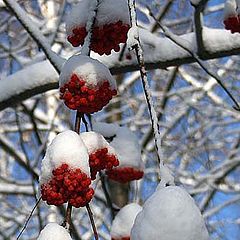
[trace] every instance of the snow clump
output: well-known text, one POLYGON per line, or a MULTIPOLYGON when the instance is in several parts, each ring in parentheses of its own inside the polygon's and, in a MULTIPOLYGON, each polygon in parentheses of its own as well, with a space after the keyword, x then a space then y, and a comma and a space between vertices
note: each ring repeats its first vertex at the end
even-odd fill
POLYGON ((49 223, 44 227, 40 233, 40 234, 37 239, 38 240, 72 240, 69 233, 68 232, 65 228, 61 226, 56 223, 49 223))
POLYGON ((136 203, 130 203, 122 208, 115 217, 112 224, 110 233, 112 240, 125 240, 129 239, 130 240, 130 235, 132 227, 134 223, 134 221, 137 215, 142 209, 142 207, 136 203))
POLYGON ((209 236, 202 216, 192 197, 182 188, 177 186, 170 186, 163 188, 158 188, 154 194, 147 200, 143 206, 143 210, 138 214, 134 223, 131 233, 131 240, 154 240, 158 239, 171 240, 209 240, 209 236))

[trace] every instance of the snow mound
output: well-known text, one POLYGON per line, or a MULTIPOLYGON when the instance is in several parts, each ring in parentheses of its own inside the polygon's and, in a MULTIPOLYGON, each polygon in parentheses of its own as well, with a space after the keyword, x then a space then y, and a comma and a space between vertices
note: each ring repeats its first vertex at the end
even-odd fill
MULTIPOLYGON (((96 19, 95 23, 95 26, 102 26, 104 25, 121 21, 125 24, 130 24, 130 17, 128 8, 128 4, 126 0, 105 0, 100 2, 98 6, 96 19)), ((66 31, 68 35, 71 35, 74 28, 81 26, 86 26, 90 10, 91 5, 91 1, 87 0, 82 0, 78 3, 73 5, 66 18, 66 31)))
POLYGON ((110 123, 98 122, 94 121, 92 122, 93 130, 101 134, 106 138, 107 138, 114 137, 112 136, 116 135, 116 133, 119 127, 119 125, 115 123, 110 123))
POLYGON ((56 223, 48 223, 44 228, 40 233, 40 234, 37 239, 38 240, 72 240, 69 233, 68 232, 65 228, 61 226, 56 223))
POLYGON ((90 154, 98 150, 103 148, 107 148, 108 149, 108 153, 111 154, 116 155, 115 151, 104 138, 101 134, 97 133, 92 131, 93 132, 84 132, 80 134, 80 136, 88 150, 89 155, 90 154))
POLYGON ((90 176, 90 171, 88 162, 89 158, 87 149, 80 137, 75 131, 68 130, 59 134, 55 137, 51 143, 47 148, 45 156, 42 161, 40 181, 41 185, 48 182, 51 179, 53 170, 65 163, 72 169, 80 168, 82 172, 90 176))
POLYGON ((119 127, 116 132, 116 137, 114 137, 112 142, 110 144, 115 150, 117 154, 119 161, 119 167, 133 167, 142 170, 144 165, 141 158, 141 148, 138 142, 138 140, 135 134, 126 127, 119 127))
POLYGON ((83 79, 86 83, 86 85, 91 87, 96 86, 102 83, 107 80, 109 83, 111 91, 112 90, 116 89, 116 82, 114 78, 112 76, 108 68, 103 64, 97 60, 91 58, 87 56, 79 55, 75 55, 71 57, 65 62, 60 75, 59 82, 60 87, 67 83, 70 79, 72 74, 76 74, 79 78, 83 79))
POLYGON ((142 209, 143 208, 139 205, 135 203, 131 203, 123 207, 118 213, 114 219, 111 228, 111 232, 110 234, 113 239, 116 239, 130 237, 131 229, 134 223, 134 221, 137 215, 142 209))
POLYGON ((154 240, 158 239, 169 240, 209 240, 209 236, 202 217, 200 212, 193 199, 183 188, 175 186, 168 186, 170 187, 161 188, 156 191, 145 203, 141 212, 137 216, 132 229, 131 234, 131 240, 154 240))
POLYGON ((236 8, 237 8, 236 1, 234 0, 228 0, 225 2, 224 11, 224 20, 228 18, 228 17, 232 17, 237 15, 236 8))

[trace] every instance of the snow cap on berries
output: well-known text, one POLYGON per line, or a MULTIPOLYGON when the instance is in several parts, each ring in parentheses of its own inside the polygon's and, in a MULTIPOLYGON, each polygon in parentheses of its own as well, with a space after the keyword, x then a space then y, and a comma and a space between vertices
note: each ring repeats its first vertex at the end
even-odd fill
POLYGON ((71 236, 65 228, 61 226, 56 223, 49 223, 44 227, 40 233, 40 234, 37 239, 38 240, 72 240, 71 236))
POLYGON ((142 207, 136 203, 132 203, 123 207, 117 214, 114 219, 111 227, 111 231, 110 233, 112 240, 118 240, 125 239, 129 238, 130 240, 130 235, 132 227, 134 223, 134 221, 137 215, 142 209, 142 207))
POLYGON ((109 70, 106 66, 97 60, 83 55, 75 55, 71 57, 65 62, 65 63, 61 71, 59 82, 60 87, 62 86, 69 81, 71 76, 73 73, 85 81, 87 86, 90 87, 88 86, 94 87, 102 83, 107 80, 109 83, 111 90, 113 90, 117 88, 115 79, 114 79, 109 70))
POLYGON ((100 149, 107 148, 109 154, 111 154, 116 155, 115 151, 104 138, 102 135, 96 132, 90 131, 92 132, 84 132, 80 134, 80 136, 84 143, 87 148, 89 154, 90 154, 100 149))
POLYGON ((224 11, 224 20, 225 20, 230 17, 236 16, 237 14, 236 7, 237 9, 236 1, 234 0, 228 0, 225 2, 224 11))
POLYGON ((143 206, 143 210, 138 214, 135 220, 133 227, 131 231, 131 240, 154 240, 158 239, 171 240, 209 240, 209 236, 202 216, 192 197, 186 192, 183 188, 175 186, 170 186, 163 188, 158 188, 156 192, 145 202, 143 206))
POLYGON ((143 170, 144 165, 142 161, 141 154, 141 148, 138 142, 138 140, 135 134, 126 127, 119 127, 116 132, 116 137, 114 137, 112 142, 110 144, 115 150, 117 154, 119 161, 119 167, 132 167, 143 170))
POLYGON ((93 130, 101 134, 106 138, 110 138, 115 136, 117 131, 119 127, 119 125, 115 123, 110 123, 98 122, 93 120, 92 122, 93 130))
POLYGON ((119 165, 119 162, 116 155, 115 151, 104 138, 101 134, 94 132, 85 132, 80 134, 81 137, 88 150, 89 156, 89 162, 92 180, 96 178, 96 173, 107 168, 109 170, 119 165))
POLYGON ((69 168, 75 169, 78 168, 88 176, 90 176, 90 172, 88 160, 89 160, 87 149, 80 137, 75 131, 68 130, 58 134, 55 138, 54 138, 52 142, 47 148, 45 156, 42 162, 40 181, 41 184, 47 183, 51 179, 52 175, 52 171, 57 168, 63 164, 68 164, 69 168))
MULTIPOLYGON (((130 24, 130 18, 127 0, 105 0, 99 2, 95 25, 99 26, 103 26, 103 25, 121 21, 125 24, 131 25, 130 24)), ((80 26, 85 27, 88 20, 89 12, 91 4, 91 1, 87 0, 82 0, 77 3, 78 4, 73 4, 66 18, 66 31, 68 35, 72 35, 72 30, 80 26)))

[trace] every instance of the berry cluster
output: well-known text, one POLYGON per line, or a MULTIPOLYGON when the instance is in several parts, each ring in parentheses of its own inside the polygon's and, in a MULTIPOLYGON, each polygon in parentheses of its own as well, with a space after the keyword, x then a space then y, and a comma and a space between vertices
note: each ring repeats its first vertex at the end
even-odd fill
POLYGON ((87 34, 86 29, 85 27, 76 27, 78 28, 74 28, 72 31, 73 34, 67 37, 67 40, 71 43, 73 47, 78 47, 79 45, 83 45, 84 41, 85 38, 87 34))
POLYGON ((92 113, 96 112, 100 110, 111 100, 113 96, 117 94, 117 90, 111 90, 109 82, 106 79, 101 85, 94 87, 87 86, 86 82, 75 74, 72 74, 70 80, 66 83, 60 88, 60 99, 63 99, 66 106, 73 110, 77 110, 83 113, 92 113))
POLYGON ((110 240, 130 240, 130 237, 123 237, 121 238, 113 238, 110 240))
POLYGON ((47 183, 41 185, 41 189, 42 199, 50 205, 54 205, 58 206, 64 203, 68 202, 72 205, 77 208, 85 206, 86 204, 90 202, 94 194, 94 190, 90 187, 91 181, 89 177, 79 169, 70 169, 68 164, 63 164, 52 171, 52 176, 51 180, 47 183))
POLYGON ((228 18, 224 20, 225 29, 230 30, 231 30, 231 33, 236 33, 236 32, 240 33, 240 16, 232 16, 228 17, 228 18))
POLYGON ((109 170, 119 165, 119 162, 117 158, 112 154, 108 154, 108 150, 107 148, 104 148, 100 149, 89 155, 89 162, 91 174, 91 178, 93 181, 96 177, 97 172, 102 170, 105 169, 109 170))
POLYGON ((109 170, 107 170, 106 173, 108 175, 109 179, 111 179, 121 183, 125 183, 130 181, 137 180, 141 179, 143 177, 144 173, 142 170, 138 170, 131 167, 119 167, 109 170))
MULTIPOLYGON (((127 40, 127 33, 130 27, 128 24, 123 24, 122 20, 114 23, 106 24, 100 27, 96 26, 94 26, 91 40, 90 49, 97 53, 101 55, 106 54, 106 55, 110 55, 113 48, 117 53, 120 49, 119 44, 121 43, 125 43, 127 40)), ((71 35, 67 37, 68 41, 75 47, 82 45, 87 34, 86 29, 85 27, 77 27, 72 30, 72 35, 71 35)))

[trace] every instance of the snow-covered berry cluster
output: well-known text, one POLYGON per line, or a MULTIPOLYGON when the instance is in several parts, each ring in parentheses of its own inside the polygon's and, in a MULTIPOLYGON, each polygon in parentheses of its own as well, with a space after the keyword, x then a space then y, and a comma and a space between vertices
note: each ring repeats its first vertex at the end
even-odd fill
MULTIPOLYGON (((127 33, 130 28, 130 20, 127 2, 126 0, 104 0, 99 3, 97 9, 97 13, 95 23, 92 30, 92 35, 90 45, 90 49, 97 53, 101 55, 105 54, 110 55, 112 50, 117 51, 121 50, 119 44, 127 42, 127 33)), ((87 35, 86 26, 90 9, 91 1, 87 0, 83 0, 78 3, 72 6, 72 9, 67 17, 66 26, 66 30, 68 35, 67 40, 75 47, 83 45, 86 35, 87 35)))
POLYGON ((224 11, 224 20, 223 22, 225 26, 225 30, 226 29, 231 31, 231 33, 236 33, 236 32, 240 33, 240 15, 237 10, 238 6, 237 5, 238 3, 234 0, 227 0, 225 4, 224 11))
POLYGON ((42 184, 41 188, 42 198, 45 201, 50 205, 54 205, 58 206, 64 203, 68 202, 72 205, 77 208, 85 206, 86 204, 90 202, 94 194, 94 190, 90 187, 91 181, 89 177, 83 172, 79 168, 75 169, 69 168, 68 164, 63 164, 52 171, 52 177, 50 181, 46 184, 42 184))
POLYGON ((119 166, 113 168, 105 171, 108 178, 121 183, 124 183, 135 180, 138 180, 142 178, 144 174, 143 167, 143 163, 141 157, 141 149, 138 143, 138 140, 134 133, 133 133, 126 127, 121 127, 115 124, 94 123, 93 127, 95 131, 100 133, 107 138, 111 138, 111 135, 114 136, 111 142, 110 141, 110 146, 114 149, 117 155, 119 162, 119 166), (106 132, 109 131, 109 133, 106 132))
POLYGON ((66 106, 73 110, 76 110, 83 113, 93 113, 101 110, 104 106, 108 104, 112 97, 117 94, 116 83, 110 72, 107 67, 98 61, 91 58, 87 56, 78 55, 74 55, 65 63, 61 72, 60 77, 60 97, 64 102, 66 106))
POLYGON ((114 167, 117 167, 119 164, 115 151, 104 138, 101 134, 93 132, 85 132, 80 134, 81 137, 88 150, 89 156, 89 163, 92 181, 96 178, 97 171, 98 172, 105 169, 110 170, 114 167))
POLYGON ((134 221, 137 215, 142 209, 142 207, 136 203, 131 203, 121 208, 121 209, 117 214, 114 219, 112 224, 111 229, 110 236, 111 234, 111 240, 130 240, 130 236, 132 227, 134 223, 134 221))
POLYGON ((57 135, 48 147, 44 158, 42 162, 42 167, 40 180, 42 199, 49 204, 58 206, 68 202, 75 207, 82 207, 91 201, 94 191, 91 187, 91 181, 88 161, 89 159, 87 150, 83 142, 78 134, 72 131, 68 130, 57 135))

